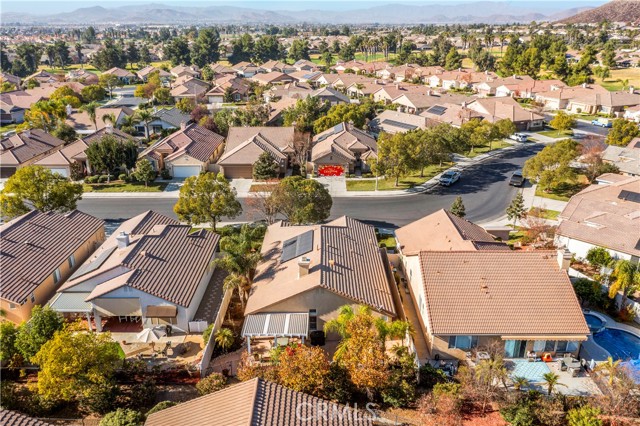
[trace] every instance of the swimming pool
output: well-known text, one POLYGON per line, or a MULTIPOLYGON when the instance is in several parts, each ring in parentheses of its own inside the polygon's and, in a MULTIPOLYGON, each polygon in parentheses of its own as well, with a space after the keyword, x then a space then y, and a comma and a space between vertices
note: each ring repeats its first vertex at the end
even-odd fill
POLYGON ((605 322, 598 317, 594 315, 590 314, 584 314, 584 317, 591 332, 596 332, 602 328, 605 322))
POLYGON ((638 359, 640 355, 640 337, 625 331, 606 327, 593 335, 593 338, 596 343, 609 352, 614 359, 638 359))
POLYGON ((622 367, 626 369, 629 375, 634 381, 635 383, 640 384, 640 359, 636 359, 634 360, 626 361, 620 364, 622 367))

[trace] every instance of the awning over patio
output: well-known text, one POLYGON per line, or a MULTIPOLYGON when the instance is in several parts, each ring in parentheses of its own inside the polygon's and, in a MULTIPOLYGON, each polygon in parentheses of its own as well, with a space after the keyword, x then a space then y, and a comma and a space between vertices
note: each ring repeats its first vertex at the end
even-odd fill
POLYGON ((92 312, 92 304, 84 300, 90 295, 86 292, 64 292, 62 293, 58 293, 50 304, 50 307, 57 312, 86 313, 92 312))
POLYGON ((245 319, 242 334, 243 337, 274 337, 278 336, 287 337, 308 337, 308 323, 309 317, 308 313, 266 313, 264 314, 256 314, 248 315, 245 319))
POLYGON ((514 336, 501 336, 501 340, 545 340, 568 341, 587 341, 587 335, 562 335, 558 336, 544 335, 530 335, 520 336, 516 335, 514 336))
POLYGON ((103 315, 110 316, 141 316, 141 310, 139 298, 97 298, 92 300, 96 309, 103 315))
POLYGON ((175 318, 177 315, 177 307, 170 305, 148 305, 146 312, 146 318, 175 318))

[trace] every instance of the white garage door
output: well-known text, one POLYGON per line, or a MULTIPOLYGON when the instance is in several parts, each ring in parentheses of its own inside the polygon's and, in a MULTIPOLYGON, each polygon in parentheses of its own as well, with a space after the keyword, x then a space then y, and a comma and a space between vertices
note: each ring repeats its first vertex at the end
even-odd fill
POLYGON ((178 178, 184 178, 192 176, 196 176, 200 173, 201 169, 199 166, 179 166, 173 165, 173 177, 178 178))
POLYGON ((68 177, 68 173, 66 168, 50 168, 50 169, 53 173, 57 173, 65 177, 68 177))

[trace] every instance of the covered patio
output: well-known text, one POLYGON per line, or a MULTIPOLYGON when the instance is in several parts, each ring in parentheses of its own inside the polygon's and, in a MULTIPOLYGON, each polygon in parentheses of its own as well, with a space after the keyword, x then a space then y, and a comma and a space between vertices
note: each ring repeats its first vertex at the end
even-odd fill
POLYGON ((248 353, 252 354, 252 338, 253 338, 254 347, 260 351, 268 351, 274 347, 288 344, 291 339, 300 339, 302 344, 304 344, 309 332, 309 313, 260 313, 249 315, 245 318, 242 335, 246 340, 248 353))

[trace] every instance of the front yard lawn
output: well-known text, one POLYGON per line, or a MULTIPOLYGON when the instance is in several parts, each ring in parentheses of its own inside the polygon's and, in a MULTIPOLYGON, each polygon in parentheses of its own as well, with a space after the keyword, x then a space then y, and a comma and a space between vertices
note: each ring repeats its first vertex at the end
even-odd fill
POLYGON ((529 213, 534 215, 538 215, 543 218, 549 220, 557 220, 558 217, 560 213, 559 211, 541 208, 532 208, 529 213))
POLYGON ((554 138, 565 138, 573 136, 573 131, 571 130, 548 130, 544 131, 538 132, 538 134, 549 137, 554 138))
POLYGON ((95 184, 83 184, 84 192, 162 192, 168 184, 167 182, 150 182, 146 188, 144 183, 126 183, 122 181, 112 181, 111 183, 95 184))
MULTIPOLYGON (((453 163, 443 163, 442 168, 438 165, 433 165, 425 168, 423 177, 420 176, 420 172, 418 171, 412 173, 408 176, 400 178, 398 186, 395 186, 395 178, 380 178, 378 184, 378 190, 397 190, 408 189, 423 183, 445 170, 451 167, 453 163)), ((346 187, 348 191, 375 191, 375 179, 346 179, 346 187)))
POLYGON ((249 192, 271 192, 279 185, 276 183, 265 183, 263 184, 252 184, 249 189, 249 192))
POLYGON ((564 182, 558 185, 552 191, 545 191, 545 189, 539 185, 536 188, 535 195, 546 198, 562 201, 567 201, 574 195, 586 187, 589 183, 585 175, 578 175, 577 179, 573 181, 564 182))
POLYGON ((478 155, 497 150, 505 148, 511 146, 512 144, 504 140, 500 140, 498 141, 494 141, 491 145, 491 150, 489 145, 483 146, 477 146, 473 148, 473 152, 470 151, 464 154, 468 158, 473 158, 478 155))

